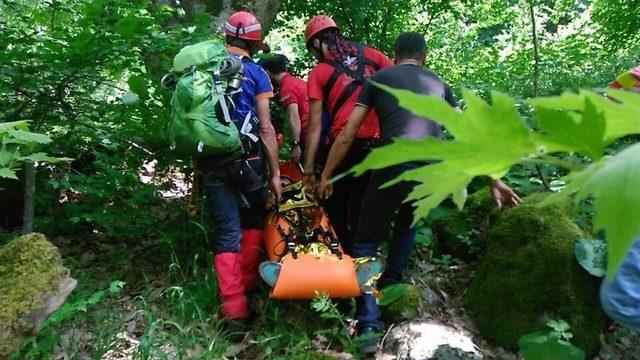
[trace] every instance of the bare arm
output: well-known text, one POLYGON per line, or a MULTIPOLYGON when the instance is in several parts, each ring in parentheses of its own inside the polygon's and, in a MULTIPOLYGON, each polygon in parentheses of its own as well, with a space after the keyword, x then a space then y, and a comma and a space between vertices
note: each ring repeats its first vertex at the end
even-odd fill
POLYGON ((317 152, 319 147, 322 128, 322 114, 323 102, 320 100, 311 100, 310 98, 309 105, 310 110, 309 119, 305 144, 305 159, 304 166, 305 180, 305 186, 308 188, 312 186, 315 181, 315 177, 313 174, 317 152))
POLYGON ((279 199, 281 195, 280 173, 278 165, 278 149, 275 131, 271 122, 269 103, 269 99, 262 99, 257 101, 256 105, 260 127, 260 135, 271 171, 271 187, 277 199, 279 199))
POLYGON ((369 110, 367 107, 357 105, 354 109, 349 118, 346 125, 337 137, 332 146, 321 177, 324 180, 328 180, 332 177, 335 170, 345 157, 355 139, 357 132, 364 120, 369 110))
POLYGON ((327 197, 331 195, 332 189, 330 181, 331 178, 336 169, 345 157, 352 145, 356 137, 358 130, 365 119, 368 112, 369 108, 360 105, 356 105, 349 118, 346 125, 338 135, 331 148, 328 158, 321 176, 321 180, 318 190, 319 197, 327 197))
POLYGON ((299 143, 300 139, 301 127, 301 121, 299 115, 298 108, 298 104, 292 103, 286 107, 286 109, 290 125, 292 141, 297 144, 292 146, 290 158, 298 162, 299 162, 301 154, 301 149, 299 143))
POLYGON ((292 103, 285 108, 287 113, 291 131, 292 140, 297 142, 300 140, 301 126, 301 122, 298 111, 299 109, 298 104, 292 103))

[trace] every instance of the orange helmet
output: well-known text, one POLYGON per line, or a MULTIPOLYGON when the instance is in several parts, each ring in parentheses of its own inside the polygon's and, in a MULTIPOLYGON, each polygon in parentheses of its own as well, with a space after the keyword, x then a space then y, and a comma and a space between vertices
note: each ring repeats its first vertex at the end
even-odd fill
POLYGON ((337 25, 334 20, 330 17, 325 15, 317 15, 310 20, 307 24, 305 31, 305 39, 307 43, 316 35, 321 32, 328 29, 339 29, 337 25))
POLYGON ((262 37, 262 30, 260 22, 254 14, 244 11, 240 11, 231 15, 224 24, 225 34, 229 36, 252 41, 260 41, 262 37))

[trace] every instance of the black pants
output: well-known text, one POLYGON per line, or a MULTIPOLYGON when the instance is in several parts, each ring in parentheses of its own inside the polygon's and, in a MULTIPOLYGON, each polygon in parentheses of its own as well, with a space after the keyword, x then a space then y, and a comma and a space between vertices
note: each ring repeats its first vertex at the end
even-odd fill
MULTIPOLYGON (((378 170, 372 172, 362 205, 366 211, 361 212, 355 233, 353 255, 357 257, 365 257, 374 256, 378 254, 380 244, 389 232, 394 224, 384 271, 378 283, 379 288, 395 283, 401 282, 411 254, 416 234, 416 229, 412 224, 414 207, 412 203, 403 202, 416 184, 411 182, 402 182, 380 190, 380 186, 397 177, 406 171, 414 169, 425 164, 417 163, 407 163, 378 170)), ((359 328, 370 327, 382 329, 381 315, 374 296, 370 294, 364 294, 356 299, 356 316, 359 328)))
MULTIPOLYGON (((339 180, 333 185, 333 193, 323 205, 328 214, 332 225, 344 250, 348 254, 352 254, 353 250, 353 238, 358 219, 361 212, 363 199, 370 177, 370 171, 358 177, 350 175, 339 180)), ((358 164, 367 156, 371 149, 377 144, 376 140, 368 139, 356 139, 346 156, 334 173, 336 175, 346 172, 354 166, 358 164)), ((329 153, 330 147, 325 148, 325 160, 329 153)))

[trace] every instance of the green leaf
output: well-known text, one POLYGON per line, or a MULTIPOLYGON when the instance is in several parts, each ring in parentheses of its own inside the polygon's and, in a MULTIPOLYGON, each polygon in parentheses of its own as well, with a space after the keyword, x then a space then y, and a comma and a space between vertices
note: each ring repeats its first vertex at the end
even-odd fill
POLYGON ((439 122, 456 138, 452 141, 444 141, 432 138, 416 141, 402 140, 381 148, 374 149, 366 159, 350 171, 358 175, 370 169, 377 169, 410 161, 431 161, 431 164, 404 173, 399 177, 384 186, 389 186, 400 181, 418 181, 407 200, 416 200, 416 208, 415 219, 422 217, 451 195, 459 208, 464 204, 467 184, 475 177, 484 175, 498 178, 504 175, 513 164, 535 152, 536 148, 531 139, 529 129, 524 125, 512 99, 504 94, 492 93, 493 103, 489 105, 469 90, 464 92, 465 100, 468 107, 465 112, 459 112, 441 98, 416 94, 405 90, 399 90, 376 84, 380 88, 389 92, 397 98, 400 105, 417 115, 439 122))
POLYGON ((142 99, 144 100, 148 98, 148 91, 147 84, 145 78, 141 76, 136 75, 129 77, 128 84, 132 92, 136 94, 142 99))
POLYGON ((396 284, 390 285, 382 289, 382 298, 377 303, 382 306, 386 306, 396 301, 402 297, 405 293, 407 289, 407 285, 403 283, 396 284))
POLYGON ((28 143, 47 144, 52 142, 51 138, 46 135, 42 134, 19 130, 9 130, 8 132, 10 136, 28 143))
POLYGON ((599 277, 603 277, 606 273, 607 255, 607 244, 601 240, 596 239, 590 240, 592 239, 577 238, 575 245, 575 254, 580 265, 592 275, 599 277))
POLYGON ((18 180, 18 178, 16 174, 16 172, 11 169, 3 167, 1 168, 0 169, 0 177, 5 178, 13 179, 18 180))
POLYGON ((127 17, 120 19, 116 25, 116 32, 120 34, 123 38, 128 39, 132 38, 138 31, 139 27, 140 27, 140 23, 139 19, 138 19, 133 16, 127 16, 127 17))
POLYGON ((30 156, 21 157, 18 159, 31 162, 39 162, 56 163, 64 161, 70 161, 74 160, 72 158, 62 157, 63 158, 52 157, 45 153, 41 152, 37 153, 35 153, 28 155, 30 156))
POLYGON ((20 160, 23 160, 31 162, 53 162, 57 159, 47 155, 46 153, 40 152, 38 153, 34 153, 24 157, 20 157, 20 160))
POLYGON ((537 98, 528 100, 539 112, 541 108, 560 110, 566 112, 587 112, 587 99, 595 106, 595 108, 601 111, 606 119, 606 128, 604 136, 604 144, 607 145, 620 137, 628 135, 640 133, 640 94, 627 91, 617 90, 610 90, 606 92, 615 100, 604 97, 592 91, 583 91, 578 94, 568 92, 556 97, 537 98))
POLYGON ((23 121, 6 122, 0 123, 0 131, 6 131, 12 129, 17 129, 26 130, 28 127, 29 120, 21 120, 23 121))
POLYGON ((14 158, 15 154, 15 152, 8 151, 6 148, 1 148, 0 151, 0 167, 3 167, 9 164, 10 161, 14 158))
POLYGON ((563 151, 570 152, 578 152, 587 155, 596 160, 602 157, 604 146, 605 118, 602 113, 598 111, 590 100, 586 99, 585 109, 581 116, 567 112, 541 107, 537 109, 536 121, 545 134, 538 137, 538 141, 547 145, 547 152, 563 151))
POLYGON ((640 234, 640 186, 640 143, 629 147, 614 156, 607 158, 606 157, 577 173, 572 173, 566 178, 569 184, 564 190, 556 194, 557 196, 569 194, 577 191, 576 201, 581 201, 593 195, 595 212, 594 227, 596 231, 604 230, 609 244, 607 266, 608 274, 612 277, 634 241, 640 234))
POLYGON ((108 290, 110 294, 116 294, 120 292, 126 284, 126 283, 122 281, 116 280, 117 281, 112 281, 109 286, 109 290, 108 290))
POLYGON ((535 333, 531 334, 525 335, 520 339, 520 350, 523 355, 525 360, 547 360, 551 359, 558 360, 584 360, 586 356, 583 350, 570 344, 560 342, 544 336, 543 333, 535 333))

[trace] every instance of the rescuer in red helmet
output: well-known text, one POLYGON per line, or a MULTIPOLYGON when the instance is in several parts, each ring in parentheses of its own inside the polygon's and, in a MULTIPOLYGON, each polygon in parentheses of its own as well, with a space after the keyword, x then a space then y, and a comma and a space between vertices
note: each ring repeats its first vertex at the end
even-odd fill
MULTIPOLYGON (((309 101, 309 117, 305 144, 304 181, 307 188, 313 188, 316 182, 314 165, 318 154, 324 158, 332 142, 344 127, 366 79, 380 69, 394 64, 383 52, 345 39, 341 35, 337 25, 329 16, 319 15, 311 19, 306 26, 305 34, 307 48, 319 61, 308 77, 307 90, 309 101), (330 128, 326 144, 320 144, 323 111, 328 114, 330 128)), ((325 205, 338 236, 346 252, 351 251, 350 232, 358 216, 367 179, 366 175, 357 178, 345 177, 334 184, 334 192, 325 205)), ((340 173, 362 160, 373 146, 377 143, 380 133, 376 113, 372 112, 359 129, 357 139, 336 173, 340 173)))
POLYGON ((239 130, 243 153, 234 159, 212 157, 201 159, 199 166, 203 173, 203 181, 208 206, 213 218, 216 235, 213 264, 218 281, 222 315, 227 322, 228 331, 237 336, 243 334, 249 313, 245 292, 255 289, 259 277, 257 269, 262 256, 262 231, 266 214, 266 206, 269 188, 276 199, 280 199, 281 191, 280 174, 278 166, 278 149, 275 132, 270 119, 269 101, 273 96, 271 82, 267 73, 250 58, 261 48, 262 29, 259 21, 252 13, 242 11, 232 14, 223 26, 229 54, 241 59, 243 67, 242 91, 235 96, 235 107, 231 119, 239 130))
MULTIPOLYGON (((344 39, 333 19, 325 15, 314 16, 307 24, 305 34, 307 48, 319 62, 312 70, 308 78, 307 89, 309 101, 309 116, 305 146, 304 183, 308 190, 316 186, 316 156, 320 155, 324 160, 333 142, 345 126, 359 96, 366 79, 382 68, 393 66, 393 62, 383 53, 372 48, 344 39), (328 139, 325 144, 320 144, 323 111, 329 116, 329 126, 328 139)), ((352 238, 360 212, 365 190, 369 181, 368 174, 359 177, 347 176, 334 183, 332 194, 327 200, 324 206, 345 252, 351 254, 353 249, 352 238)), ((378 120, 375 111, 371 111, 357 131, 356 139, 335 173, 340 174, 363 160, 373 146, 377 145, 380 135, 378 120)), ((370 352, 376 346, 375 339, 362 345, 364 352, 370 352)), ((358 327, 359 334, 381 330, 369 327, 358 327)))

